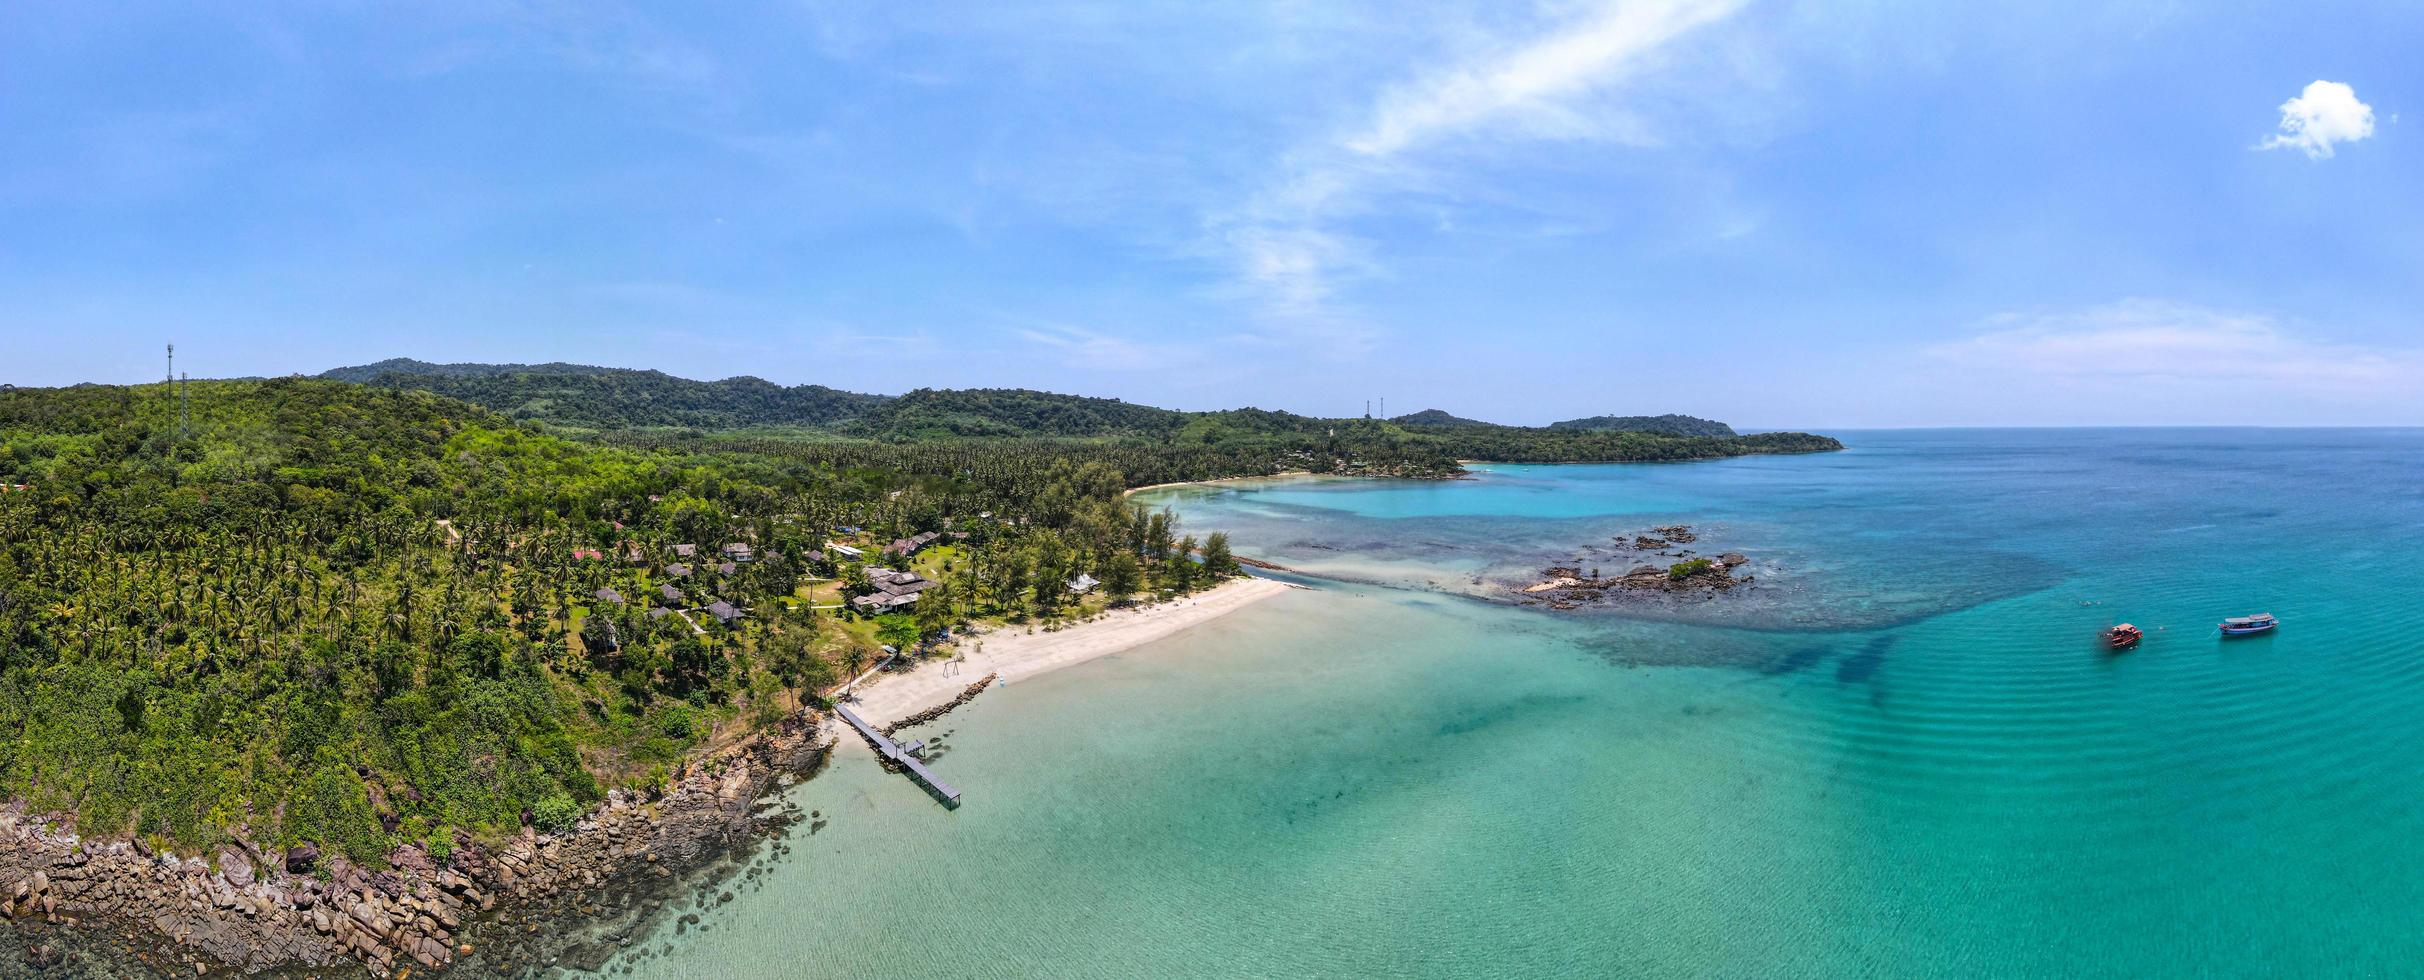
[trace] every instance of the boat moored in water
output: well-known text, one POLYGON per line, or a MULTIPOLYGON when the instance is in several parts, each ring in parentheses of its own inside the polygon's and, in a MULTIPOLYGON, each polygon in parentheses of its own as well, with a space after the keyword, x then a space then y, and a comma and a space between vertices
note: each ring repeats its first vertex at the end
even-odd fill
POLYGON ((2143 631, 2131 624, 2122 623, 2107 630, 2102 636, 2109 649, 2122 650, 2136 646, 2143 638, 2143 631))
POLYGON ((2270 632, 2278 626, 2277 618, 2267 612, 2248 616, 2227 618, 2221 622, 2219 628, 2221 633, 2226 636, 2250 635, 2270 632))

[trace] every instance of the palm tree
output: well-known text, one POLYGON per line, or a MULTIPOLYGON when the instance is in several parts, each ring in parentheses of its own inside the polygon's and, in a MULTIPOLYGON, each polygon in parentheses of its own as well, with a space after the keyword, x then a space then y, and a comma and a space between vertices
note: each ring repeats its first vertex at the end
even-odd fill
POLYGON ((866 662, 867 655, 864 649, 854 644, 848 648, 844 655, 844 659, 849 669, 849 681, 843 693, 843 697, 847 698, 849 694, 849 687, 854 685, 866 662))

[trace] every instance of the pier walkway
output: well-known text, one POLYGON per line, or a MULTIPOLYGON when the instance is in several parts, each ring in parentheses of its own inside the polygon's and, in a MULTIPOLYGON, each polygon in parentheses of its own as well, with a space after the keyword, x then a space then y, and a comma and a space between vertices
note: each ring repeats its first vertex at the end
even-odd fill
POLYGON ((872 744, 883 757, 900 765, 930 790, 948 803, 956 805, 960 799, 959 792, 940 780, 917 759, 898 744, 861 718, 846 705, 836 705, 836 712, 872 744))

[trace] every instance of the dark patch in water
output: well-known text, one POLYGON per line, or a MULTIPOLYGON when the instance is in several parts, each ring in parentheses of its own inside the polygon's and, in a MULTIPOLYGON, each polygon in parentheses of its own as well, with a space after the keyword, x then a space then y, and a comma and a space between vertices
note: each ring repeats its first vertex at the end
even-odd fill
POLYGON ((1771 677, 1791 675, 1818 665, 1835 651, 1827 647, 1818 645, 1809 645, 1797 648, 1757 669, 1760 674, 1771 677))
POLYGON ((1839 683, 1848 684, 1870 683, 1895 641, 1894 636, 1886 635, 1871 639, 1859 652, 1848 657, 1838 666, 1837 679, 1839 683))
POLYGON ((1586 701, 1582 696, 1553 696, 1533 695, 1495 705, 1489 710, 1460 718, 1439 727, 1436 732, 1442 736, 1465 735, 1530 716, 1541 710, 1568 707, 1586 701))

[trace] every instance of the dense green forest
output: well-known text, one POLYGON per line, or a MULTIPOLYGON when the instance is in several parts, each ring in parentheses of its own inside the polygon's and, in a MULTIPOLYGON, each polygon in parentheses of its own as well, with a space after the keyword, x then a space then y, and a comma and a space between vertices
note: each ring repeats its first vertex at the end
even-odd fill
POLYGON ((1708 437, 1732 437, 1738 435, 1732 427, 1722 422, 1678 414, 1667 414, 1656 416, 1599 416, 1555 422, 1547 427, 1553 430, 1573 431, 1633 432, 1670 435, 1708 437))
POLYGON ((563 365, 432 365, 410 360, 329 371, 330 376, 437 392, 487 406, 517 419, 586 432, 606 432, 627 443, 729 446, 737 433, 753 448, 795 457, 856 457, 872 451, 857 445, 767 447, 778 441, 856 440, 901 445, 962 441, 1027 440, 1041 453, 1080 452, 1073 441, 1121 443, 1126 474, 1138 484, 1295 470, 1435 476, 1454 474, 1459 459, 1535 462, 1659 461, 1839 449, 1832 438, 1782 433, 1741 439, 1724 423, 1678 415, 1579 419, 1543 428, 1491 425, 1433 410, 1395 419, 1323 419, 1260 409, 1184 412, 1119 401, 1019 389, 919 390, 897 397, 858 395, 815 386, 784 388, 748 377, 705 383, 647 372, 563 365))
POLYGON ((0 391, 0 626, 0 794, 77 815, 84 834, 134 833, 193 848, 238 831, 265 847, 310 841, 371 862, 403 840, 434 843, 568 819, 612 784, 654 785, 715 730, 760 724, 872 657, 870 635, 913 639, 970 618, 1055 617, 1079 601, 1059 584, 1084 571, 1125 592, 1186 592, 1228 570, 1185 560, 1199 545, 1168 517, 1128 507, 1114 451, 967 455, 909 466, 897 455, 756 453, 740 445, 604 446, 528 430, 482 409, 431 394, 313 380, 193 383, 188 424, 164 385, 0 391), (817 579, 864 580, 824 548, 833 528, 847 524, 870 543, 926 530, 957 532, 926 569, 939 583, 908 615, 855 624, 802 600, 817 579), (751 561, 719 560, 728 543, 752 544, 751 561))
POLYGON ((1390 421, 1401 426, 1414 427, 1456 426, 1484 426, 1494 424, 1473 419, 1457 416, 1440 409, 1429 409, 1391 418, 1390 421))
POLYGON ((693 381, 657 372, 554 363, 532 365, 434 364, 406 359, 391 360, 323 372, 321 378, 427 391, 482 405, 514 419, 546 422, 565 427, 590 430, 656 427, 734 428, 827 426, 854 419, 890 400, 882 396, 856 394, 815 385, 784 387, 749 376, 711 382, 693 381))

